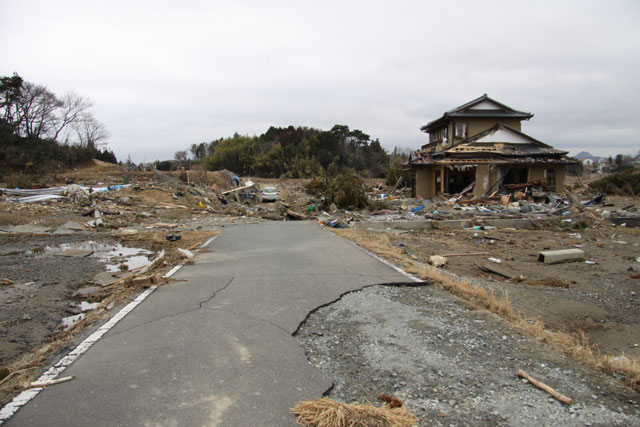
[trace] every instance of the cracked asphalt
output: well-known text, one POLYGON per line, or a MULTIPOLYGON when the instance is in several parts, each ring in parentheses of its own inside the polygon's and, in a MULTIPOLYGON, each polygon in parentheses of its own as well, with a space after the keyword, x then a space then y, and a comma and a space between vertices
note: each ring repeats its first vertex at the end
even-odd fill
POLYGON ((406 277, 334 235, 324 232, 314 222, 271 222, 224 227, 224 233, 209 245, 210 252, 199 255, 194 265, 186 266, 173 277, 180 281, 159 288, 65 371, 63 375, 76 375, 74 380, 45 389, 8 421, 6 425, 48 426, 52 425, 81 426, 123 425, 168 426, 188 425, 233 426, 249 425, 272 426, 296 425, 288 410, 301 400, 320 396, 332 386, 332 379, 308 362, 304 350, 292 335, 313 310, 338 299, 342 294, 374 284, 408 282, 406 277))

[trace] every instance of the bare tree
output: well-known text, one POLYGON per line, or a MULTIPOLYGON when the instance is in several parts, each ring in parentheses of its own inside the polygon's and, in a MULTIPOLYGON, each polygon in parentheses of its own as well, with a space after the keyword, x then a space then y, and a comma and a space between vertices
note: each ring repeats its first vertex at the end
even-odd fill
POLYGON ((78 125, 85 130, 85 137, 87 130, 91 129, 93 131, 96 126, 103 126, 96 121, 88 110, 92 107, 91 101, 87 98, 78 95, 70 91, 61 98, 59 108, 54 112, 53 126, 51 133, 52 139, 56 140, 63 131, 71 125, 78 125))
POLYGON ((187 158, 188 158, 187 151, 185 150, 180 150, 182 151, 177 151, 174 155, 174 159, 181 162, 186 162, 187 158))
POLYGON ((104 125, 98 121, 89 113, 84 113, 83 120, 72 122, 71 126, 76 135, 78 144, 82 146, 87 146, 91 145, 96 148, 105 143, 105 140, 109 138, 110 134, 104 125))
POLYGON ((21 94, 17 102, 17 106, 21 120, 22 125, 18 130, 20 136, 40 138, 45 137, 55 126, 55 112, 62 104, 53 93, 48 90, 45 86, 35 84, 28 82, 24 82, 21 94))

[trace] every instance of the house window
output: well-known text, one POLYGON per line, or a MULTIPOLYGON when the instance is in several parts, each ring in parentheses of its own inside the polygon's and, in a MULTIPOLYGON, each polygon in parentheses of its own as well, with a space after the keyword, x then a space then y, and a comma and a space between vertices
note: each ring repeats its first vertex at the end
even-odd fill
POLYGON ((456 123, 455 126, 454 133, 454 137, 459 138, 466 138, 467 136, 467 124, 465 123, 456 123))
POLYGON ((443 129, 442 133, 443 137, 443 141, 446 143, 448 140, 448 127, 447 127, 443 129))

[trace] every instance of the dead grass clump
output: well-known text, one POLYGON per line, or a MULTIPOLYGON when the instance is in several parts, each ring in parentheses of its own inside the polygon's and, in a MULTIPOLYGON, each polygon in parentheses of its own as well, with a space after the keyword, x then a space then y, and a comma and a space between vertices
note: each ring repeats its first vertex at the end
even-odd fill
POLYGON ((508 294, 499 295, 492 289, 489 291, 479 286, 472 285, 469 281, 463 280, 441 273, 438 269, 431 267, 422 265, 418 265, 414 263, 408 272, 415 274, 423 280, 434 281, 453 294, 459 296, 507 319, 514 319, 518 317, 512 309, 508 294))
POLYGON ((620 356, 613 356, 607 355, 598 359, 598 367, 607 373, 620 375, 624 378, 624 382, 626 383, 636 391, 640 393, 640 359, 623 354, 620 356))
POLYGON ((312 427, 405 427, 415 426, 418 422, 416 416, 403 407, 390 408, 389 406, 378 407, 368 404, 344 404, 325 397, 317 399, 300 402, 291 411, 296 417, 297 425, 312 427))
POLYGON ((9 373, 0 383, 0 405, 2 405, 16 394, 29 387, 31 382, 35 377, 41 367, 49 357, 71 341, 71 336, 60 337, 50 343, 46 343, 34 352, 26 354, 19 360, 10 365, 8 369, 9 373))
POLYGON ((394 246, 387 234, 379 233, 374 235, 364 230, 340 229, 328 229, 331 231, 340 236, 353 241, 358 245, 364 247, 389 261, 398 265, 405 266, 405 257, 403 252, 398 247, 394 246))

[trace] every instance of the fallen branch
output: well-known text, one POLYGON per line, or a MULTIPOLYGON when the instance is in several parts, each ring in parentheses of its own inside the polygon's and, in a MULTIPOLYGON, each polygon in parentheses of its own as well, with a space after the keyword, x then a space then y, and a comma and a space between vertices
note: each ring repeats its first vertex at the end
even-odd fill
POLYGON ((164 202, 160 202, 157 204, 161 206, 159 207, 168 208, 174 208, 185 209, 189 209, 187 206, 174 204, 164 202))
POLYGON ((31 388, 40 387, 44 387, 72 380, 76 377, 74 376, 67 376, 69 377, 65 377, 46 381, 35 382, 31 382, 30 386, 31 388))
POLYGON ((524 378, 530 382, 534 386, 548 393, 552 396, 559 401, 568 405, 572 405, 574 402, 574 400, 570 398, 559 393, 555 390, 549 386, 535 379, 528 374, 522 370, 518 370, 517 375, 519 377, 524 378))
POLYGON ((470 256, 487 255, 491 254, 488 252, 476 252, 472 253, 458 253, 446 254, 440 255, 443 257, 451 257, 470 256))

